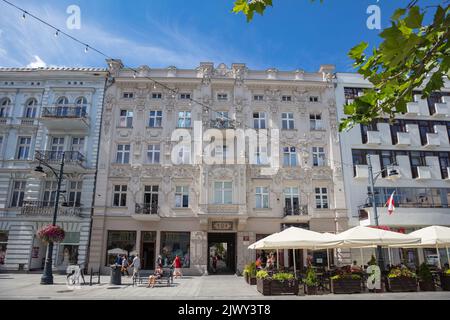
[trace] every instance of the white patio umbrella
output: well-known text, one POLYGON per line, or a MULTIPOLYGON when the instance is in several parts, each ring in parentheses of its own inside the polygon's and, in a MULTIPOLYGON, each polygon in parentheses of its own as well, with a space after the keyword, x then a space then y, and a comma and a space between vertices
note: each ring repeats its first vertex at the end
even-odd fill
MULTIPOLYGON (((410 236, 417 237, 421 239, 420 243, 415 244, 411 245, 404 245, 400 247, 409 248, 436 248, 437 253, 438 257, 438 263, 440 268, 442 268, 441 261, 439 253, 439 248, 446 248, 447 258, 450 262, 448 248, 450 245, 450 228, 441 226, 430 226, 425 228, 415 231, 409 234, 410 236)), ((398 245, 394 245, 391 247, 399 247, 398 245)))
POLYGON ((114 249, 108 250, 108 254, 116 255, 119 254, 127 254, 127 251, 124 250, 120 248, 116 248, 114 249))
POLYGON ((336 240, 340 242, 338 247, 351 248, 361 248, 374 246, 407 245, 420 243, 420 237, 385 230, 376 228, 361 226, 357 226, 341 233, 336 236, 336 240))

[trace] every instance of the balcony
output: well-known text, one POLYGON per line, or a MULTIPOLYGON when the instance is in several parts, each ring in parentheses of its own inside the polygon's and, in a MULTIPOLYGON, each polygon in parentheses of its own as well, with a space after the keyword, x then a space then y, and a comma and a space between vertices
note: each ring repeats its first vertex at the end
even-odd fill
MULTIPOLYGON (((45 217, 52 218, 54 213, 54 201, 24 201, 21 210, 20 216, 33 217, 45 217)), ((58 217, 81 217, 81 208, 79 204, 75 204, 74 206, 66 207, 60 206, 58 209, 58 217)))
POLYGON ((355 168, 354 169, 355 179, 363 179, 367 180, 368 178, 368 166, 366 165, 357 165, 353 167, 355 168))
POLYGON ((450 167, 447 167, 445 173, 443 175, 443 179, 446 181, 450 182, 450 167))
POLYGON ((219 129, 235 129, 237 125, 235 120, 232 120, 222 119, 219 118, 217 119, 210 120, 210 128, 219 129))
POLYGON ((62 158, 64 152, 64 171, 66 172, 75 171, 84 168, 85 161, 85 157, 80 152, 76 151, 36 151, 35 156, 35 160, 40 160, 49 164, 57 168, 60 163, 62 158))
POLYGON ((379 131, 367 131, 367 145, 380 145, 381 143, 381 136, 379 131))
POLYGON ((32 118, 22 118, 20 121, 21 125, 24 126, 36 126, 38 125, 38 121, 36 119, 32 118))
POLYGON ((0 117, 0 125, 11 125, 12 123, 12 121, 13 119, 9 117, 0 117))
POLYGON ((432 113, 432 116, 438 118, 446 118, 449 112, 448 104, 446 103, 435 103, 434 108, 434 113, 432 113))
POLYGON ((440 139, 438 134, 436 133, 427 133, 426 135, 427 139, 427 143, 425 146, 426 148, 430 148, 439 147, 440 145, 440 139))
POLYGON ((211 204, 207 206, 208 215, 209 214, 225 214, 238 215, 239 211, 239 205, 231 204, 211 204))
POLYGON ((420 114, 420 106, 418 102, 409 102, 411 103, 407 103, 407 108, 406 115, 411 116, 416 116, 420 114))
POLYGON ((284 217, 291 216, 308 216, 308 207, 309 206, 305 205, 290 207, 289 206, 284 208, 284 217))
POLYGON ((135 211, 133 215, 132 213, 132 218, 139 221, 158 221, 160 220, 159 211, 159 207, 157 203, 145 203, 143 204, 136 204, 135 207, 135 211))
POLYGON ((431 168, 427 166, 419 166, 418 165, 416 174, 412 175, 414 176, 416 180, 429 180, 432 178, 431 173, 431 168))
POLYGON ((410 146, 411 144, 411 138, 409 133, 407 132, 397 132, 397 146, 410 146))
POLYGON ((86 131, 90 128, 89 119, 86 111, 86 107, 74 106, 56 106, 54 107, 44 107, 42 112, 41 119, 42 123, 50 130, 67 130, 86 131))

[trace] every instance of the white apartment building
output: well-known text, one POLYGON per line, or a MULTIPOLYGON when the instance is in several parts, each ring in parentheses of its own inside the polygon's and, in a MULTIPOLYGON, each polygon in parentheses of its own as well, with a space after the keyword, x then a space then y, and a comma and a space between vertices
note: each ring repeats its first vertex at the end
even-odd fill
POLYGON ((37 238, 36 233, 40 227, 51 224, 56 197, 57 180, 51 170, 44 166, 47 176, 43 179, 34 178, 32 174, 41 159, 58 172, 63 153, 65 157, 64 177, 57 222, 66 232, 65 241, 55 246, 53 259, 54 267, 64 271, 69 264, 85 265, 87 257, 95 179, 104 90, 108 72, 104 69, 96 68, 0 68, 0 269, 13 270, 38 270, 43 268, 47 245, 37 238))
MULTIPOLYGON (((408 103, 406 113, 398 115, 393 123, 389 123, 388 119, 381 119, 367 126, 359 124, 349 131, 341 133, 340 137, 344 176, 346 201, 349 212, 349 225, 354 226, 361 223, 375 225, 374 213, 369 191, 369 179, 367 155, 370 155, 375 177, 382 170, 375 182, 375 193, 380 225, 389 227, 394 230, 408 233, 413 230, 432 225, 450 226, 450 146, 449 142, 450 126, 450 83, 446 82, 444 92, 434 93, 426 100, 421 99, 420 88, 414 92, 414 102, 408 103), (394 196, 396 209, 393 214, 389 215, 385 204, 395 190, 394 196), (389 176, 393 172, 399 175, 389 176)), ((364 88, 369 88, 370 84, 357 74, 347 73, 337 73, 336 97, 339 119, 345 118, 343 106, 361 93, 364 88)), ((392 250, 393 258, 397 263, 401 260, 411 264, 423 261, 422 250, 392 250)), ((443 261, 447 259, 444 249, 441 253, 443 261)), ((368 255, 362 263, 366 263, 370 259, 368 255)), ((425 255, 436 253, 425 251, 425 255)), ((355 256, 359 262, 359 252, 355 256)), ((385 262, 389 258, 386 253, 385 262)))
MULTIPOLYGON (((333 66, 325 65, 317 72, 266 70, 249 70, 244 63, 230 66, 202 62, 198 68, 187 70, 174 67, 155 69, 144 66, 135 71, 125 68, 119 60, 110 60, 110 71, 116 82, 105 92, 105 100, 89 263, 95 269, 101 267, 106 273, 118 253, 126 254, 130 257, 140 254, 144 270, 153 270, 159 253, 166 265, 177 255, 182 259, 185 274, 203 274, 210 270, 212 255, 219 255, 220 271, 228 272, 242 271, 245 264, 255 260, 255 252, 247 249, 250 244, 270 234, 292 225, 323 232, 335 232, 347 229, 347 210, 345 202, 334 87, 332 80, 333 66), (175 155, 179 162, 172 161, 172 152, 177 144, 171 138, 173 131, 181 128, 194 134, 198 123, 202 126, 202 134, 212 128, 223 133, 227 129, 254 129, 258 132, 268 129, 280 129, 279 163, 280 169, 273 175, 261 174, 265 163, 259 157, 268 150, 249 148, 245 151, 247 159, 251 153, 258 161, 253 164, 245 163, 206 164, 199 155, 185 148, 175 155)), ((215 156, 231 157, 238 154, 235 146, 223 144, 213 150, 215 156)), ((282 252, 278 260, 286 266, 293 266, 292 253, 282 252)), ((326 264, 326 254, 317 251, 314 255, 316 263, 326 264)), ((304 266, 306 252, 297 254, 297 266, 304 266)))

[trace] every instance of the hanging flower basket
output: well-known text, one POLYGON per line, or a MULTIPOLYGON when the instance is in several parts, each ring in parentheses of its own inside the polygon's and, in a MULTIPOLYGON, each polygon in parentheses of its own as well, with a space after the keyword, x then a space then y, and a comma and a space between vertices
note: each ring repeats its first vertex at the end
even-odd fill
POLYGON ((48 243, 51 242, 57 243, 63 241, 65 237, 65 233, 63 229, 62 228, 58 226, 49 225, 43 227, 37 232, 37 236, 43 241, 48 243))

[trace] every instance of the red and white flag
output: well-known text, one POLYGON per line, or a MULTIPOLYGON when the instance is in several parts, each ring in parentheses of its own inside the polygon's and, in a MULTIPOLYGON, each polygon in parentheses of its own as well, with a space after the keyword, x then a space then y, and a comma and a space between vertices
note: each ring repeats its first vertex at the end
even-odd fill
POLYGON ((390 216, 395 210, 395 207, 394 198, 395 190, 389 198, 386 204, 387 208, 388 206, 388 212, 390 216))

